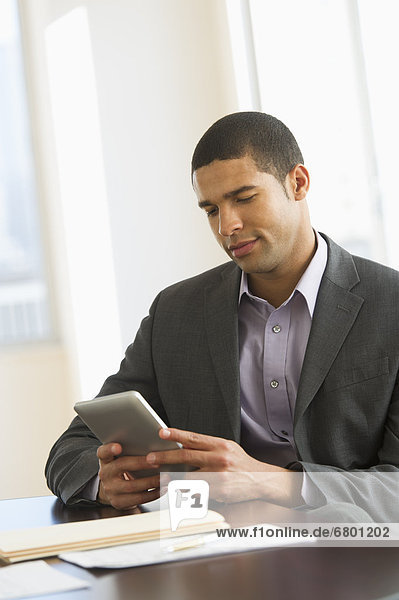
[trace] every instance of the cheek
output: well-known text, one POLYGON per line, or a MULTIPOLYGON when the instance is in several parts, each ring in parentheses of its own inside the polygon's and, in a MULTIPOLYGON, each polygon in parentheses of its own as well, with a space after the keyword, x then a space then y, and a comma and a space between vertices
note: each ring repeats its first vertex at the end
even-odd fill
POLYGON ((273 232, 277 235, 281 236, 287 230, 285 229, 290 229, 291 220, 290 215, 281 206, 279 210, 274 210, 269 212, 266 218, 263 215, 263 222, 268 229, 273 232))

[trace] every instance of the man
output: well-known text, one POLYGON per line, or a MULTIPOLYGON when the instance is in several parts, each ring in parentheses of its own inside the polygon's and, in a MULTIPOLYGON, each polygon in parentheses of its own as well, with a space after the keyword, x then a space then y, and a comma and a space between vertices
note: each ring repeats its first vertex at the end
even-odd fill
MULTIPOLYGON (((120 457, 120 444, 102 445, 77 417, 51 450, 46 469, 49 487, 68 504, 86 498, 124 508, 151 501, 159 495, 157 476, 132 480, 126 473, 159 465, 185 463, 202 471, 237 472, 237 485, 222 499, 264 498, 283 505, 296 505, 313 492, 297 486, 291 472, 303 469, 317 486, 314 473, 344 473, 344 482, 338 484, 338 500, 350 503, 357 494, 368 500, 388 487, 378 474, 387 472, 397 474, 399 463, 399 398, 397 380, 399 357, 399 328, 397 316, 399 276, 395 271, 352 255, 312 229, 306 201, 310 177, 295 139, 284 124, 265 113, 235 113, 217 121, 201 138, 192 158, 192 179, 199 206, 206 213, 213 233, 232 261, 159 293, 117 373, 106 380, 99 395, 137 389, 171 428, 159 432, 161 437, 182 442, 184 449, 138 457, 120 457), (371 474, 373 485, 354 488, 346 475, 371 474)), ((328 482, 319 487, 324 501, 329 502, 331 490, 328 482)))

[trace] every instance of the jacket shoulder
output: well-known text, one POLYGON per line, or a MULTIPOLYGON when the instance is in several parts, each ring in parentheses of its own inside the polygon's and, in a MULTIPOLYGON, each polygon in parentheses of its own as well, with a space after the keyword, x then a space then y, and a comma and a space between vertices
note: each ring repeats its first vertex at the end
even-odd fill
POLYGON ((182 297, 196 295, 202 290, 208 287, 219 285, 223 280, 239 278, 242 271, 236 266, 234 262, 230 261, 199 274, 171 285, 166 288, 161 292, 160 297, 164 299, 170 299, 176 296, 182 297))
POLYGON ((396 270, 390 267, 363 257, 352 255, 353 260, 355 264, 361 279, 367 278, 371 278, 377 281, 384 280, 393 284, 399 284, 399 271, 396 270))
POLYGON ((399 284, 399 272, 392 268, 369 259, 352 254, 337 244, 326 235, 321 233, 328 245, 328 259, 325 273, 325 277, 345 289, 353 289, 365 287, 381 291, 391 287, 397 287, 399 284))

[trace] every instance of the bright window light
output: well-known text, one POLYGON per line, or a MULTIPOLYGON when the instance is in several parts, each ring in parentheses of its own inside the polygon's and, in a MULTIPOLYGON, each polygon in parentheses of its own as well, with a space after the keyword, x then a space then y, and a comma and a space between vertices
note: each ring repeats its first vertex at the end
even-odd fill
POLYGON ((389 262, 394 268, 399 269, 399 237, 397 233, 397 224, 399 220, 398 188, 397 182, 399 125, 398 113, 399 99, 399 79, 397 75, 397 65, 399 54, 399 38, 397 34, 397 26, 399 22, 399 4, 397 0, 384 0, 378 3, 373 0, 362 0, 358 3, 368 84, 370 104, 373 124, 375 148, 378 167, 378 174, 381 191, 388 257, 389 262))
POLYGON ((121 353, 120 329, 116 294, 112 247, 110 234, 96 88, 86 8, 78 8, 51 24, 46 30, 46 47, 62 205, 63 219, 65 231, 70 287, 72 296, 72 316, 80 376, 81 394, 85 399, 97 393, 105 374, 117 366, 121 353))
MULTIPOLYGON (((399 11, 397 0, 386 0, 377 3, 373 0, 307 0, 303 3, 296 0, 241 0, 240 5, 247 5, 250 11, 251 33, 254 50, 252 65, 257 75, 260 94, 260 109, 285 121, 297 138, 311 175, 309 201, 313 224, 352 252, 398 266, 399 241, 394 228, 398 215, 394 178, 396 169, 395 161, 399 126, 396 107, 399 100, 396 59, 399 53, 399 44, 395 29, 399 11)), ((243 18, 240 30, 245 33, 247 26, 243 18)), ((241 85, 245 86, 245 80, 241 77, 241 85)), ((252 108, 258 109, 253 101, 252 108)))
POLYGON ((12 345, 47 340, 52 336, 47 285, 44 276, 36 188, 30 130, 21 46, 19 20, 16 0, 1 0, 0 5, 0 276, 0 345, 12 345))

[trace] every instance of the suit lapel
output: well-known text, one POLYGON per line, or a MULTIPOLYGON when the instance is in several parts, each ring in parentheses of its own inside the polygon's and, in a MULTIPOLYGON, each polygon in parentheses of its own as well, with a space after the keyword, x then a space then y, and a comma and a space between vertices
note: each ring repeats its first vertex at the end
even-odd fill
POLYGON ((323 382, 352 326, 363 303, 363 299, 350 291, 359 280, 357 270, 350 254, 326 238, 329 253, 326 269, 321 282, 314 313, 311 330, 304 360, 299 384, 295 411, 294 426, 298 423, 323 382))
POLYGON ((237 313, 239 289, 241 270, 230 262, 222 273, 219 285, 212 285, 204 290, 205 298, 205 321, 209 348, 216 375, 230 421, 232 435, 235 440, 239 441, 240 431, 240 397, 239 364, 238 323, 237 313))

